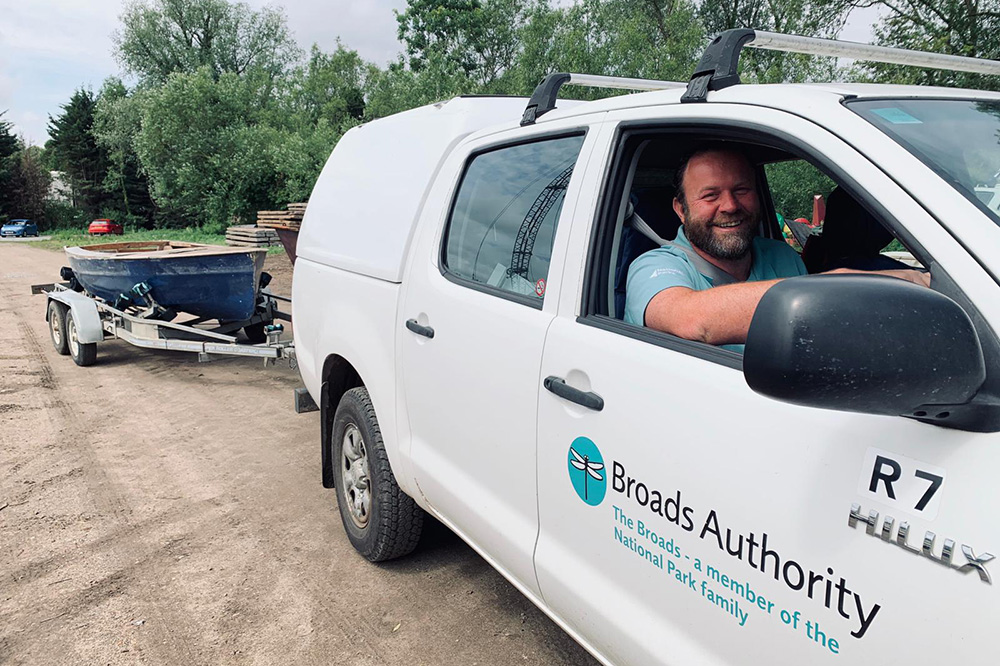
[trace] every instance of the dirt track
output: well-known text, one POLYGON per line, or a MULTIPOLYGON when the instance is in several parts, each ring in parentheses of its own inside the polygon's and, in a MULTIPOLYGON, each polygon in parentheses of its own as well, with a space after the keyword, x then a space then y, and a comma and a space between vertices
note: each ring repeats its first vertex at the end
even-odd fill
MULTIPOLYGON (((460 540, 439 526, 430 528, 415 556, 377 567, 358 558, 344 536, 333 493, 320 487, 318 464, 318 414, 294 414, 291 391, 300 384, 297 372, 281 366, 264 368, 259 360, 229 358, 201 365, 193 355, 139 350, 119 341, 100 344, 97 365, 81 369, 53 350, 44 319, 45 297, 29 295, 29 285, 56 280, 64 255, 20 243, 0 246, 0 664, 435 664, 586 664, 594 661, 460 540)), ((283 255, 271 255, 265 269, 275 274, 274 292, 290 293, 291 269, 283 255)))

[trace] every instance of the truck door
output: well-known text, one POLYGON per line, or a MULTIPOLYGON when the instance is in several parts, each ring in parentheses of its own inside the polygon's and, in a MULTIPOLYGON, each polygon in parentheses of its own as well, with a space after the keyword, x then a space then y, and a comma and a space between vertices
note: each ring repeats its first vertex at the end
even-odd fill
MULTIPOLYGON (((568 265, 559 310, 546 338, 539 384, 538 498, 540 527, 535 563, 542 596, 571 629, 589 637, 593 646, 613 663, 774 663, 928 663, 969 660, 988 652, 1000 600, 988 573, 991 554, 1000 550, 1000 495, 988 475, 1000 464, 1000 435, 963 432, 898 418, 797 407, 758 396, 746 386, 738 354, 627 324, 615 317, 609 236, 620 234, 622 207, 615 202, 597 222, 611 232, 580 224, 569 241, 568 255, 588 258, 568 265), (908 536, 898 537, 905 520, 908 536)), ((737 140, 733 127, 747 127, 746 142, 797 151, 857 194, 876 193, 882 213, 932 255, 936 277, 947 275, 991 318, 1000 300, 997 285, 939 224, 885 173, 840 140, 808 121, 781 112, 719 104, 663 109, 661 136, 647 123, 630 135, 628 120, 649 112, 622 112, 619 151, 650 141, 665 149, 698 131, 737 140)), ((632 181, 663 182, 664 158, 641 174, 609 174, 620 201, 632 181)), ((613 162, 627 169, 642 161, 626 153, 613 162)))
POLYGON ((531 559, 537 528, 534 463, 538 373, 545 333, 554 315, 550 261, 558 252, 563 233, 558 221, 572 212, 579 190, 577 171, 590 151, 586 129, 578 121, 545 131, 517 130, 512 138, 492 138, 469 147, 445 165, 437 187, 429 198, 404 285, 405 292, 399 317, 402 378, 404 415, 400 422, 408 431, 413 473, 420 490, 438 516, 531 593, 537 591, 531 559))

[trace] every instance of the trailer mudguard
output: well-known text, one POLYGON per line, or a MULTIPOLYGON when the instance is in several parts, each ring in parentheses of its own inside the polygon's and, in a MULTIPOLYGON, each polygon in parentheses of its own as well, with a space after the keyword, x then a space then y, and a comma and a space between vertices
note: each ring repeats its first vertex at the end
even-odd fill
POLYGON ((104 338, 103 329, 98 308, 91 298, 77 292, 66 290, 48 292, 49 299, 57 301, 67 306, 76 326, 79 343, 92 343, 101 342, 104 338))

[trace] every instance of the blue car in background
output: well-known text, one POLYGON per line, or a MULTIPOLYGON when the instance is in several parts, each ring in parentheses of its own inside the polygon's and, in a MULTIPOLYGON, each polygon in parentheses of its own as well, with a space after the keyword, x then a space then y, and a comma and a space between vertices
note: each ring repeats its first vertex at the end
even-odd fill
POLYGON ((37 225, 29 220, 24 219, 11 220, 0 228, 0 237, 14 237, 39 236, 38 232, 37 225))

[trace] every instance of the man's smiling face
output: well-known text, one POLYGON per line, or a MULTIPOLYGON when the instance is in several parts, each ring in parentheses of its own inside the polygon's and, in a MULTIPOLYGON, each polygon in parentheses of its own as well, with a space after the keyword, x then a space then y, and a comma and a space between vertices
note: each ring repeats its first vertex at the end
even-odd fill
POLYGON ((750 250, 752 241, 757 232, 760 216, 760 205, 757 195, 753 168, 742 154, 720 150, 714 150, 696 154, 688 161, 681 183, 684 196, 674 200, 674 210, 683 221, 685 234, 693 246, 718 259, 732 260, 744 258, 750 250))

